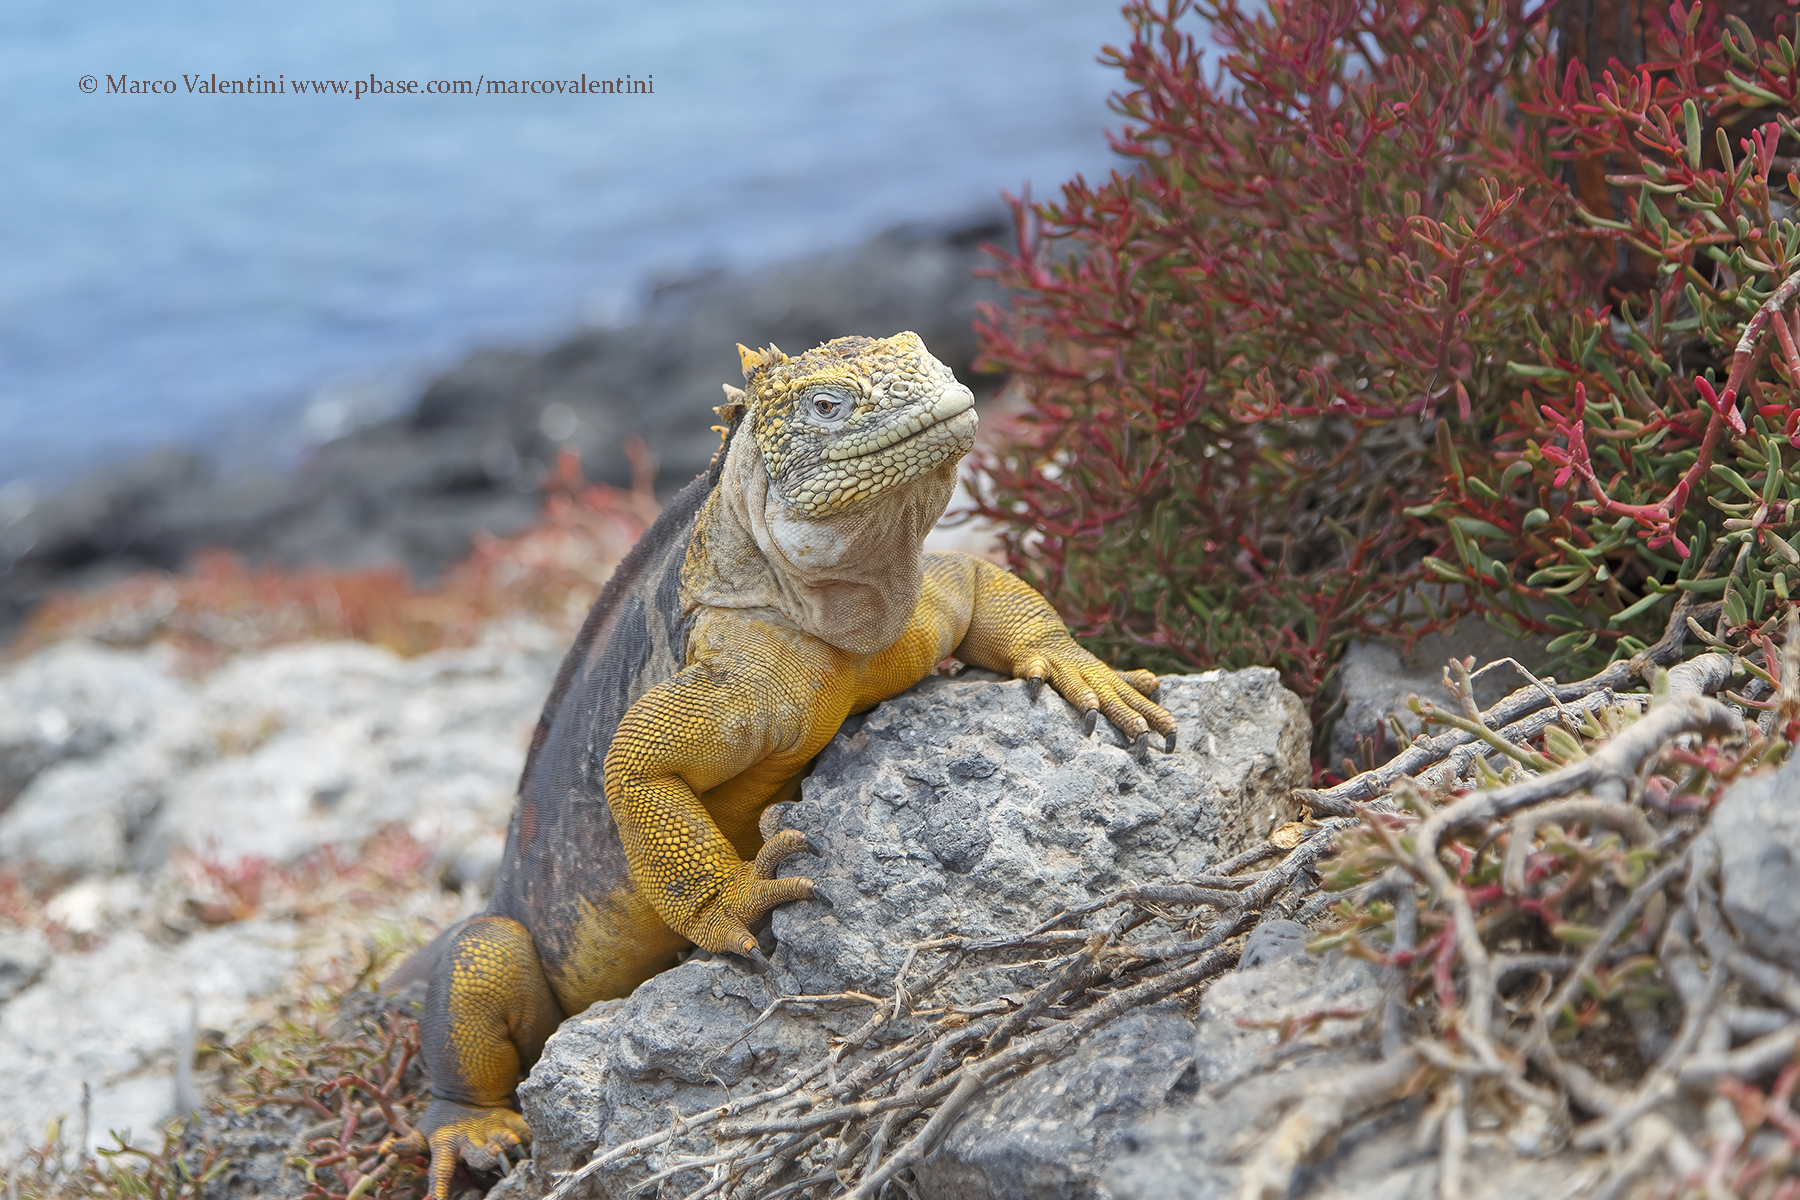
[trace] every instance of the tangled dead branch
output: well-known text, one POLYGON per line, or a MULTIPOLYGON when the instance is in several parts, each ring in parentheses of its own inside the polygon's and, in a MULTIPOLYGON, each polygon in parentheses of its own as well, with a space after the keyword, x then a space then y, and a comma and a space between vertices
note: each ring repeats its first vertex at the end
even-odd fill
MULTIPOLYGON (((1589 713, 1618 702, 1618 694, 1649 684, 1657 669, 1679 665, 1691 630, 1689 622, 1717 621, 1722 605, 1717 602, 1698 604, 1685 592, 1661 639, 1630 659, 1617 661, 1592 678, 1568 684, 1534 680, 1531 685, 1513 692, 1485 712, 1476 713, 1479 723, 1498 741, 1521 746, 1574 711, 1589 713)), ((1423 787, 1445 787, 1465 776, 1473 760, 1484 753, 1479 735, 1460 721, 1445 720, 1453 729, 1433 739, 1422 736, 1388 763, 1325 790, 1302 789, 1300 796, 1315 812, 1341 816, 1352 815, 1357 804, 1376 800, 1401 780, 1411 778, 1423 787)))
MULTIPOLYGON (((1529 1095, 1580 1120, 1570 1144, 1597 1157, 1577 1194, 1623 1196, 1655 1175, 1660 1195, 1791 1197, 1800 1189, 1788 1166, 1800 1141, 1787 1109, 1800 1033, 1800 979, 1760 957, 1722 917, 1718 847, 1707 831, 1711 809, 1729 783, 1786 755, 1800 719, 1800 631, 1791 623, 1782 650, 1756 634, 1736 646, 1708 637, 1719 648, 1655 674, 1646 712, 1629 696, 1585 710, 1578 738, 1560 725, 1546 725, 1541 748, 1519 747, 1548 768, 1534 774, 1510 764, 1496 786, 1456 796, 1400 784, 1388 812, 1365 808, 1365 826, 1343 839, 1333 884, 1363 886, 1337 910, 1345 926, 1325 940, 1386 963, 1401 979, 1390 992, 1388 1026, 1411 1024, 1416 1036, 1385 1029, 1386 1062, 1420 1055, 1436 1075, 1430 1087, 1441 1106, 1439 1195, 1462 1195, 1455 1168, 1470 1113, 1480 1108, 1490 1128, 1529 1095), (1730 706, 1712 697, 1744 673, 1764 681, 1769 699, 1730 706), (1627 1023, 1634 1024, 1637 1065, 1612 1063, 1605 1079, 1597 1069, 1627 1023), (1369 901, 1401 891, 1425 893, 1427 906, 1401 920, 1402 905, 1369 901), (1681 1116, 1697 1103, 1707 1112, 1703 1130, 1681 1116)), ((1285 1195, 1293 1164, 1272 1146, 1247 1171, 1243 1196, 1285 1195)), ((1677 644, 1691 614, 1677 612, 1665 641, 1677 644)), ((1335 1126, 1307 1136, 1327 1137, 1353 1117, 1337 1113, 1335 1126)), ((1564 702, 1597 695, 1573 684, 1564 702)), ((1496 712, 1477 718, 1491 730, 1496 712)))
POLYGON ((872 1015, 823 1058, 782 1086, 683 1118, 666 1130, 605 1151, 562 1179, 551 1196, 569 1196, 591 1173, 636 1159, 705 1131, 716 1148, 710 1153, 676 1157, 642 1183, 645 1188, 686 1173, 706 1171, 705 1182, 686 1195, 773 1196, 809 1193, 873 1197, 914 1165, 982 1091, 1068 1053, 1083 1038, 1125 1013, 1182 993, 1235 966, 1240 948, 1222 945, 1251 924, 1253 912, 1285 887, 1311 887, 1306 872, 1329 848, 1329 831, 1322 827, 1286 853, 1272 841, 1235 861, 1245 864, 1284 853, 1276 867, 1230 883, 1247 885, 1238 890, 1205 887, 1126 889, 1013 938, 942 939, 917 948, 943 957, 941 963, 918 980, 910 977, 919 955, 911 956, 895 980, 893 998, 871 1002, 872 1015), (1066 943, 1055 926, 1103 914, 1117 914, 1101 927, 1083 932, 1079 949, 1043 964, 1044 982, 1027 994, 986 1005, 930 1008, 919 1006, 974 955, 1066 943), (1204 937, 1130 942, 1127 935, 1155 922, 1168 923, 1166 905, 1204 905, 1212 911, 1204 937), (786 1178, 804 1152, 815 1171, 797 1180, 786 1178), (853 1049, 868 1055, 847 1073, 839 1071, 853 1049))

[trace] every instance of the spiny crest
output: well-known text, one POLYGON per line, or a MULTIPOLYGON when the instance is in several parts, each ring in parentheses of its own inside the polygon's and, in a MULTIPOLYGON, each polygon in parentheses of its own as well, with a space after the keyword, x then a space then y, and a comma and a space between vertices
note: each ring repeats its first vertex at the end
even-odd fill
POLYGON ((727 401, 713 410, 723 424, 710 427, 720 435, 720 443, 709 462, 708 471, 709 475, 718 469, 728 448, 731 433, 747 410, 747 397, 744 390, 727 383, 722 385, 727 401))
POLYGON ((732 424, 744 414, 747 404, 747 397, 744 390, 728 383, 722 385, 727 402, 714 408, 715 414, 728 425, 732 424))
POLYGON ((785 363, 789 359, 772 341, 765 350, 760 351, 754 350, 740 343, 736 346, 739 353, 741 366, 746 382, 751 382, 757 372, 785 363))

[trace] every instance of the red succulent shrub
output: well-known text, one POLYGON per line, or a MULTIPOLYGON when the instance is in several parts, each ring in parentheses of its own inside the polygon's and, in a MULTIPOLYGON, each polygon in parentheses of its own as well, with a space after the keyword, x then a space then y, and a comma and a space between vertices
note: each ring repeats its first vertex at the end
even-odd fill
POLYGON ((1053 204, 1014 204, 1021 233, 996 272, 1015 298, 981 322, 987 367, 1010 372, 1029 402, 1011 446, 982 460, 984 508, 1005 525, 1013 565, 1042 586, 1097 651, 1165 669, 1274 663, 1301 693, 1314 697, 1343 643, 1362 634, 1412 635, 1470 611, 1512 632, 1561 631, 1553 647, 1580 669, 1638 650, 1668 619, 1667 597, 1683 589, 1727 594, 1726 637, 1766 624, 1800 581, 1800 554, 1777 535, 1797 480, 1781 466, 1800 424, 1790 315, 1800 229, 1789 217, 1800 180, 1786 174, 1795 138, 1795 39, 1677 4, 1652 27, 1653 61, 1590 78, 1579 62, 1560 69, 1547 8, 1473 1, 1276 3, 1254 15, 1233 1, 1130 3, 1131 43, 1103 54, 1126 78, 1114 148, 1132 164, 1099 184, 1076 178, 1053 204), (1733 581, 1701 578, 1705 549, 1725 539, 1746 548, 1733 581), (1599 208, 1584 207, 1569 180, 1603 173, 1599 208), (1219 45, 1209 74, 1205 24, 1219 45))

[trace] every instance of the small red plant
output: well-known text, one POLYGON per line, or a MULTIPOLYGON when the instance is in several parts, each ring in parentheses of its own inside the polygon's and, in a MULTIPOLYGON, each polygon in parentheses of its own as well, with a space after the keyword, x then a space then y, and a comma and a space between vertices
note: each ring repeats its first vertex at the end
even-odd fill
POLYGON ((584 482, 577 457, 566 450, 542 483, 545 499, 542 519, 536 527, 508 539, 478 534, 471 553, 432 588, 418 587, 398 568, 333 571, 249 567, 238 555, 223 551, 202 552, 184 573, 146 572, 94 593, 63 593, 43 604, 19 644, 20 653, 73 633, 118 642, 170 641, 202 664, 233 652, 289 642, 341 638, 374 642, 408 655, 472 641, 485 621, 504 614, 527 613, 574 628, 612 569, 654 519, 658 508, 650 490, 651 466, 641 441, 628 445, 637 478, 630 491, 584 482))
POLYGON ((329 844, 291 863, 277 864, 259 855, 225 859, 214 853, 178 849, 172 856, 188 911, 205 924, 223 924, 256 917, 321 918, 343 906, 366 908, 416 887, 433 859, 432 847, 413 838, 402 825, 386 825, 353 852, 329 844))

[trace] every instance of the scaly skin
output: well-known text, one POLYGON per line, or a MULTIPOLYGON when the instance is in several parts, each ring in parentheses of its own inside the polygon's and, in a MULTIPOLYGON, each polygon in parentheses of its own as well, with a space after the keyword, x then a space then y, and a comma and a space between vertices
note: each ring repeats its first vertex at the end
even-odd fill
POLYGON ((727 388, 727 442, 709 474, 676 499, 607 586, 564 664, 534 738, 489 912, 447 933, 400 973, 432 980, 421 1029, 435 1100, 422 1125, 431 1150, 431 1193, 446 1197, 457 1159, 487 1168, 530 1136, 512 1094, 559 1020, 599 1000, 626 995, 689 944, 762 961, 751 926, 777 904, 814 897, 810 879, 774 877, 782 860, 809 847, 793 830, 763 838, 759 818, 769 804, 797 796, 798 782, 846 717, 906 690, 947 656, 1054 688, 1081 712, 1090 730, 1102 714, 1145 754, 1153 731, 1173 750, 1175 723, 1149 696, 1156 684, 1149 672, 1116 672, 1077 646, 1048 603, 1021 581, 985 562, 961 554, 920 554, 920 542, 946 506, 958 463, 974 440, 972 397, 911 333, 887 339, 842 338, 798 357, 741 349, 747 389, 727 388))

